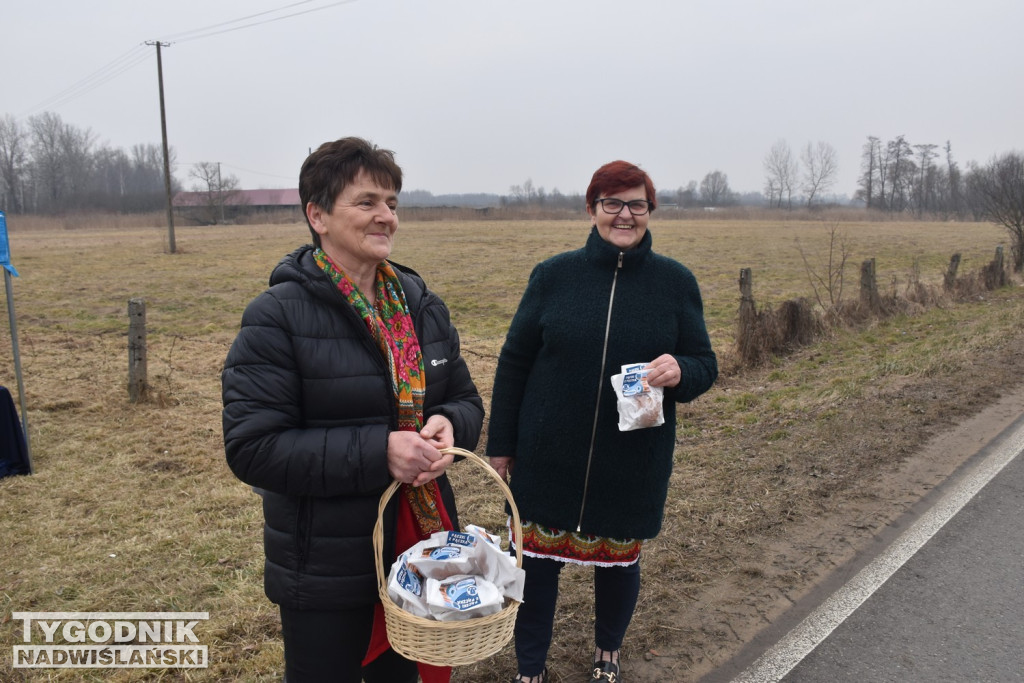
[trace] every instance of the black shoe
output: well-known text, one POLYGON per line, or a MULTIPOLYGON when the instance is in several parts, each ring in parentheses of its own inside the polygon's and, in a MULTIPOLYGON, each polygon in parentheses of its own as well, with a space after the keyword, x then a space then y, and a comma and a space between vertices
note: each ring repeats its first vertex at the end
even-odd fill
POLYGON ((618 664, 607 661, 595 661, 593 667, 591 681, 607 681, 610 683, 622 683, 622 677, 621 677, 618 664))
MULTIPOLYGON (((525 680, 527 681, 532 680, 533 677, 524 677, 520 674, 517 673, 513 679, 512 678, 512 683, 521 683, 525 680)), ((545 667, 539 676, 540 676, 541 683, 544 683, 547 679, 547 668, 545 667)))

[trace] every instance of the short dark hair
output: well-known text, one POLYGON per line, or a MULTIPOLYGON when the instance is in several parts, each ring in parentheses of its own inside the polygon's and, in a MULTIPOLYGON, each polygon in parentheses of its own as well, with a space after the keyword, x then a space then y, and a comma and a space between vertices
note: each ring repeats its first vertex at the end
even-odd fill
POLYGON ((616 160, 602 166, 593 174, 591 182, 586 193, 587 206, 592 210, 596 208, 596 201, 599 197, 634 188, 642 184, 645 188, 646 198, 650 203, 650 211, 655 210, 657 203, 655 189, 652 181, 648 174, 636 165, 622 160, 616 160))
POLYGON ((320 236, 312 227, 306 214, 306 208, 311 202, 330 215, 338 197, 349 183, 353 182, 360 171, 365 171, 378 185, 400 192, 402 185, 402 171, 395 161, 393 152, 379 147, 360 137, 346 137, 330 142, 323 143, 307 157, 301 168, 299 182, 300 203, 315 245, 320 247, 320 236))

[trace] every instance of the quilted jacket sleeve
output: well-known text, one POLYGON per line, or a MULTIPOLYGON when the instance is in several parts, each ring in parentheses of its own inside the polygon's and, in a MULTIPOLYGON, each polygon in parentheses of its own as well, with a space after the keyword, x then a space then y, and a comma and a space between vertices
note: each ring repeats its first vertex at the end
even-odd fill
POLYGON ((311 378, 303 368, 311 364, 296 345, 304 339, 302 334, 290 328, 294 322, 282 300, 269 290, 255 299, 243 314, 241 329, 228 354, 222 375, 223 425, 227 462, 237 477, 248 484, 277 493, 320 496, 355 495, 382 490, 390 481, 386 458, 390 413, 381 411, 367 419, 312 423, 304 412, 319 385, 345 382, 345 394, 366 401, 381 393, 379 378, 372 374, 353 372, 346 378, 311 378))

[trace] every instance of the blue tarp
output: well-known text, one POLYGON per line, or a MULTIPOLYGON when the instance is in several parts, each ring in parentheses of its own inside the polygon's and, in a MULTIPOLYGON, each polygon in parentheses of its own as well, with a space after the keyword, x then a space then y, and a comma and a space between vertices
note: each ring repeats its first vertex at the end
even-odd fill
POLYGON ((4 212, 0 210, 0 265, 14 276, 17 277, 18 273, 12 264, 10 258, 10 253, 6 222, 6 218, 4 212))

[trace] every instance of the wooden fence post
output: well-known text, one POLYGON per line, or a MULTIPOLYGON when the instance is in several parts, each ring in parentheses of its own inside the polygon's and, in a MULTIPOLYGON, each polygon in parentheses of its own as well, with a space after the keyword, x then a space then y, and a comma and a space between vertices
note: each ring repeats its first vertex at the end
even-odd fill
POLYGON ((998 245, 996 249, 995 255, 992 267, 995 275, 994 281, 995 285, 992 289, 1000 288, 1006 285, 1007 281, 1004 259, 1004 250, 1002 245, 998 245))
POLYGON ((995 255, 992 261, 982 268, 982 278, 984 288, 989 291, 999 288, 1007 284, 1006 274, 1004 268, 1004 259, 1003 248, 1001 245, 996 247, 995 255))
POLYGON ((750 268, 742 268, 740 272, 739 287, 740 285, 740 303, 739 318, 742 333, 744 327, 755 319, 756 308, 752 292, 752 273, 750 268))
POLYGON ((755 303, 752 292, 752 272, 750 268, 742 268, 740 272, 739 286, 741 295, 739 313, 738 346, 741 358, 746 362, 753 362, 755 351, 752 347, 757 316, 755 303))
POLYGON ((956 278, 961 258, 961 253, 955 253, 951 258, 948 268, 944 276, 943 285, 945 291, 950 292, 955 288, 956 282, 956 278))
POLYGON ((861 269, 860 294, 860 303, 873 313, 877 313, 881 308, 879 295, 877 287, 875 262, 874 258, 862 262, 861 269))
POLYGON ((130 324, 128 339, 129 361, 129 378, 128 385, 129 399, 131 403, 137 403, 146 400, 148 392, 147 373, 146 324, 145 301, 134 297, 128 301, 128 312, 130 324))

